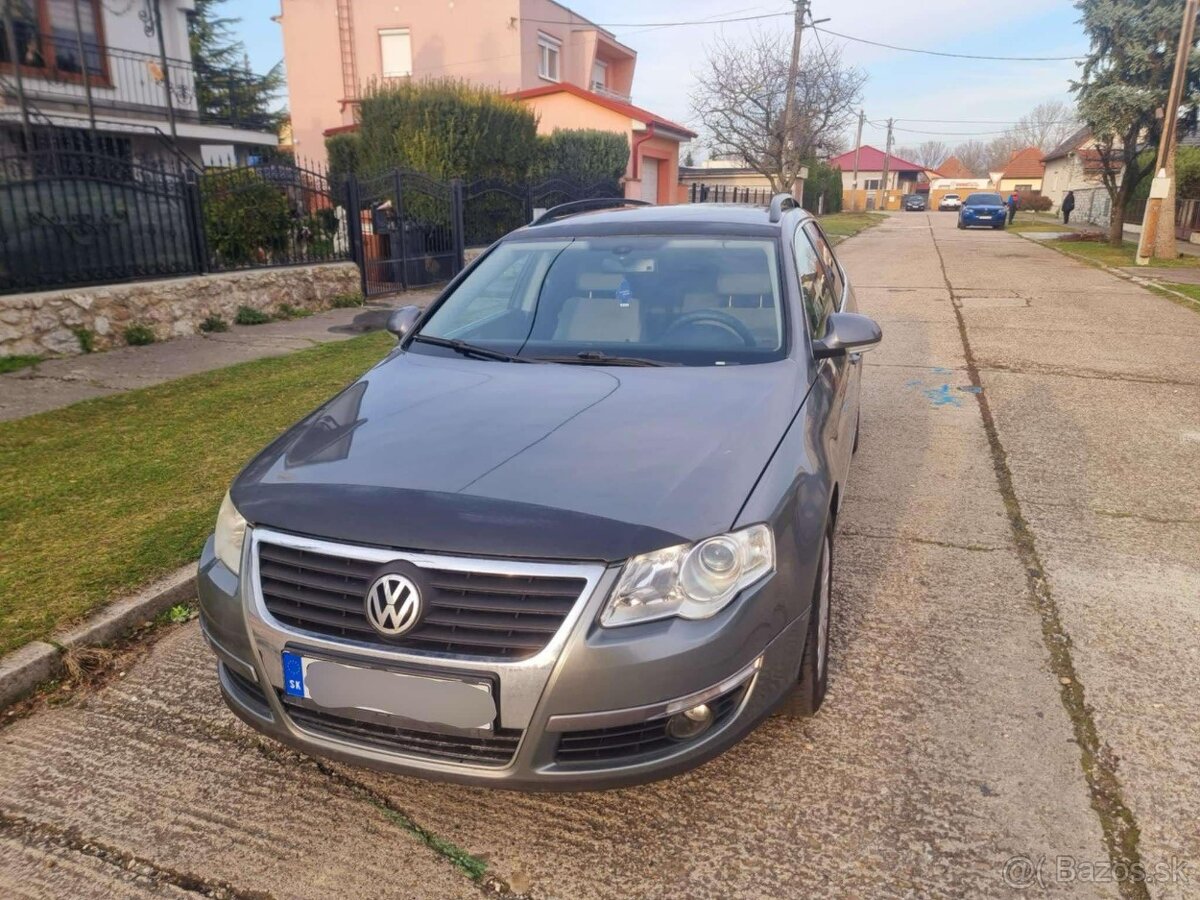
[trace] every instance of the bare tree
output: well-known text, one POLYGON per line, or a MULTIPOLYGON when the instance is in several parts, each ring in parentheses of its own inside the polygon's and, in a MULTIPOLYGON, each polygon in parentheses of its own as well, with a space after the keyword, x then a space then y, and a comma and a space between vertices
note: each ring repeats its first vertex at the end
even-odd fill
POLYGON ((692 109, 707 133, 706 145, 714 156, 736 157, 769 179, 775 191, 790 191, 803 165, 820 156, 834 155, 843 148, 843 137, 853 119, 867 77, 864 72, 842 63, 840 49, 826 46, 823 53, 809 54, 802 60, 795 88, 792 133, 784 135, 783 116, 790 59, 790 36, 759 31, 742 44, 720 36, 706 51, 706 60, 691 96, 692 109))
POLYGON ((929 140, 916 145, 906 145, 895 150, 895 155, 907 161, 916 163, 927 169, 933 170, 950 156, 949 147, 942 141, 929 140))
POLYGON ((1081 126, 1076 112, 1072 106, 1060 101, 1050 101, 1039 104, 1029 113, 1020 119, 1012 131, 1015 141, 1022 146, 1035 146, 1046 152, 1059 145, 1081 126))
POLYGON ((1012 129, 994 138, 986 145, 986 167, 988 172, 1002 170, 1011 158, 1014 152, 1027 146, 1012 129))
POLYGON ((987 145, 978 140, 969 140, 956 146, 953 151, 953 155, 976 177, 986 177, 990 158, 987 145))

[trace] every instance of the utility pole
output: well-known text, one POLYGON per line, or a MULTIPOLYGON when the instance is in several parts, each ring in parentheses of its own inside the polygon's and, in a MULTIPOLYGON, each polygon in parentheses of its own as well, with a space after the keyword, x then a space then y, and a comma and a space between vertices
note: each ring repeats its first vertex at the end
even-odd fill
MULTIPOLYGON (((795 99, 795 87, 798 76, 802 33, 809 0, 794 0, 794 30, 789 72, 785 92, 785 104, 781 126, 780 157, 780 176, 790 175, 790 167, 787 163, 788 150, 792 135, 792 121, 795 99)), ((785 186, 781 184, 781 188, 785 188, 788 193, 792 193, 794 178, 785 186)))
POLYGON ((865 115, 865 111, 860 109, 855 142, 854 161, 852 184, 852 201, 851 206, 852 210, 857 211, 857 195, 859 175, 859 159, 865 115))
POLYGON ((1156 174, 1151 185, 1150 196, 1145 210, 1136 261, 1138 265, 1146 266, 1154 256, 1173 258, 1176 256, 1175 240, 1174 177, 1175 141, 1180 103, 1185 85, 1189 59, 1195 36, 1197 14, 1200 9, 1200 0, 1186 0, 1170 90, 1164 116, 1156 160, 1156 174), (1164 206, 1168 206, 1166 212, 1168 223, 1160 223, 1164 206))
POLYGON ((889 173, 890 152, 893 140, 893 127, 894 119, 889 117, 887 125, 887 132, 883 164, 882 177, 880 183, 882 191, 882 203, 877 202, 876 206, 877 210, 885 211, 887 200, 887 184, 889 173))

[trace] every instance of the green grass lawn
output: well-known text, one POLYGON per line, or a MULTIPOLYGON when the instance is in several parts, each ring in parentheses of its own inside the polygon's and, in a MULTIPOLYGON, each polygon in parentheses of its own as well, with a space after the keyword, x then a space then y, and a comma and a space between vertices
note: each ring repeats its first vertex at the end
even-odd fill
POLYGON ((12 372, 35 365, 41 361, 42 357, 34 355, 18 355, 14 356, 0 356, 0 374, 12 372))
POLYGON ((871 212, 839 212, 820 217, 821 226, 829 236, 844 239, 852 236, 887 219, 886 214, 871 212))
MULTIPOLYGON (((1127 241, 1120 247, 1115 247, 1105 242, 1091 241, 1052 241, 1045 245, 1114 267, 1130 267, 1136 265, 1135 259, 1137 247, 1136 243, 1127 241)), ((1155 267, 1168 267, 1191 268, 1200 267, 1200 256, 1186 256, 1182 255, 1174 259, 1154 259, 1151 264, 1155 267)))
POLYGON ((1005 226, 1010 230, 1016 232, 1072 232, 1071 226, 1065 226, 1060 222, 1056 223, 1045 221, 1023 219, 1019 212, 1016 220, 1011 225, 1005 226))
POLYGON ((390 334, 377 333, 276 358, 255 361, 0 424, 0 654, 37 638, 160 575, 197 558, 231 479, 251 456, 284 429, 378 361, 394 344, 390 334))

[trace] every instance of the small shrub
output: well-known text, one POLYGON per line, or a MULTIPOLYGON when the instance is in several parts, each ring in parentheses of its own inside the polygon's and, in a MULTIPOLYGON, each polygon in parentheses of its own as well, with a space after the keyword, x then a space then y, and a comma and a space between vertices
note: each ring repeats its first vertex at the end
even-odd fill
POLYGON ((284 189, 266 179, 253 169, 237 169, 230 171, 212 171, 203 175, 200 183, 205 220, 205 234, 215 264, 220 267, 264 264, 286 254, 295 236, 295 221, 284 189))
POLYGON ((359 292, 340 292, 332 297, 330 301, 330 307, 336 309, 362 307, 365 303, 365 297, 359 292))
POLYGON ((95 333, 89 329, 84 327, 79 327, 72 330, 77 339, 82 352, 86 354, 94 352, 95 346, 95 333))
POLYGON ((228 331, 228 323, 221 317, 214 314, 209 314, 200 324, 199 328, 201 332, 208 333, 218 333, 228 331))
POLYGON ((1050 198, 1039 194, 1023 194, 1019 194, 1020 204, 1020 209, 1029 211, 1040 212, 1050 211, 1052 204, 1050 198))
POLYGON ((236 324, 243 325, 258 325, 267 323, 271 321, 271 317, 266 313, 252 307, 242 305, 238 308, 235 320, 236 324))
POLYGON ((275 318, 283 320, 289 320, 311 316, 312 312, 308 310, 288 304, 282 304, 275 310, 275 318))
POLYGON ((155 336, 153 330, 147 326, 142 324, 132 324, 125 328, 123 334, 126 344, 133 346, 142 346, 152 344, 155 340, 155 336))

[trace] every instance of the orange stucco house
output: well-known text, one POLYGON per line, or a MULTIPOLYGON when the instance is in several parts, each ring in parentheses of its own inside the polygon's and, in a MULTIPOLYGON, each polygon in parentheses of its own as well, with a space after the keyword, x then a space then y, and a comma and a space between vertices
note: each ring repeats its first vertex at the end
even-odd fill
POLYGON ((560 128, 596 128, 625 134, 632 148, 625 184, 626 196, 667 204, 680 199, 678 161, 680 144, 696 136, 688 128, 630 104, 636 54, 607 31, 552 0, 456 0, 452 3, 398 4, 393 0, 282 0, 280 12, 294 147, 298 155, 320 162, 325 160, 324 135, 354 126, 357 101, 364 86, 370 82, 446 76, 466 79, 510 94, 536 109, 541 134, 560 128))

